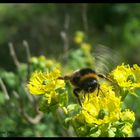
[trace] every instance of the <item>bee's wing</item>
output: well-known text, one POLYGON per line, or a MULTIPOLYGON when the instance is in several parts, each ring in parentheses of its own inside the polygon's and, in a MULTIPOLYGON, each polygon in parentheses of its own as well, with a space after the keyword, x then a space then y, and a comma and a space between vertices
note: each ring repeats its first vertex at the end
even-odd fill
POLYGON ((121 57, 119 53, 118 51, 117 53, 117 50, 109 48, 109 47, 102 45, 98 44, 100 45, 97 45, 94 47, 93 56, 95 59, 95 63, 94 67, 96 68, 94 68, 97 73, 101 73, 107 75, 107 73, 108 73, 117 65, 121 63, 121 57))

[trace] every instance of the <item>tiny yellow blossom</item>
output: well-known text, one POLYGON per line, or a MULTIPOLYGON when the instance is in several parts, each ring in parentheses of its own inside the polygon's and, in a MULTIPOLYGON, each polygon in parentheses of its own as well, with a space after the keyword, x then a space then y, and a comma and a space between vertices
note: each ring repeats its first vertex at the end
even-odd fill
POLYGON ((47 66, 51 67, 52 66, 56 63, 51 60, 47 60, 47 66))
POLYGON ((41 94, 45 94, 49 93, 53 91, 55 92, 55 90, 60 88, 64 88, 65 84, 63 80, 59 80, 58 78, 60 75, 60 71, 57 69, 55 69, 55 70, 49 73, 47 72, 34 72, 31 77, 29 83, 28 82, 27 86, 29 90, 32 94, 40 95, 41 94))
POLYGON ((37 64, 38 62, 38 61, 37 57, 31 57, 30 62, 31 63, 37 64))
POLYGON ((122 112, 121 115, 121 120, 124 121, 131 122, 132 124, 135 120, 135 116, 134 112, 129 110, 130 109, 124 109, 126 110, 122 112))
POLYGON ((42 56, 39 56, 38 60, 39 58, 39 61, 46 61, 46 57, 44 55, 40 55, 42 56))
POLYGON ((83 42, 85 36, 83 32, 79 31, 77 31, 74 38, 74 42, 78 44, 79 44, 83 42))
POLYGON ((86 52, 89 53, 91 50, 91 45, 89 43, 85 43, 85 42, 81 44, 81 48, 86 52))

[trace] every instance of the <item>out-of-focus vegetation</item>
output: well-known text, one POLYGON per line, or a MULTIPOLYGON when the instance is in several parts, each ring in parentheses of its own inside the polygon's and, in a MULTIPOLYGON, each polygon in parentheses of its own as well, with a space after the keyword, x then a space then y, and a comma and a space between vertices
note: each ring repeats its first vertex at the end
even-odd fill
MULTIPOLYGON (((66 4, 0 4, 0 79, 0 109, 1 121, 0 136, 76 136, 71 128, 67 129, 65 128, 61 129, 63 122, 63 113, 62 118, 52 117, 52 114, 43 114, 38 111, 38 100, 40 99, 30 95, 26 89, 25 85, 32 71, 37 70, 41 70, 45 71, 46 67, 51 69, 55 65, 60 65, 56 62, 62 62, 60 67, 65 67, 64 73, 81 67, 90 65, 90 60, 84 60, 87 58, 83 52, 73 41, 75 31, 80 30, 84 31, 86 35, 86 39, 94 49, 98 49, 98 44, 102 44, 114 50, 118 53, 118 57, 122 59, 117 63, 124 62, 130 64, 139 64, 140 62, 139 55, 140 51, 139 47, 140 43, 140 27, 139 29, 140 22, 140 4, 66 4), (42 57, 38 56, 43 55, 47 57, 47 61, 42 57), (30 54, 28 49, 28 48, 30 49, 30 54), (31 56, 36 56, 31 58, 31 56)), ((136 114, 136 119, 133 130, 133 136, 140 136, 140 127, 139 123, 140 117, 140 99, 129 95, 126 101, 126 105, 133 109, 136 114)), ((111 53, 107 55, 113 56, 116 55, 111 53)))

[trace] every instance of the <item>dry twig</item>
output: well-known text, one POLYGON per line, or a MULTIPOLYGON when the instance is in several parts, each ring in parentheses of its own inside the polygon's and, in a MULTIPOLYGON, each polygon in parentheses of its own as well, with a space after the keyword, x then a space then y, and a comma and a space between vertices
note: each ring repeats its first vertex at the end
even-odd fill
POLYGON ((12 57, 17 68, 20 66, 19 62, 16 55, 14 48, 12 43, 11 42, 7 45, 9 45, 10 53, 12 57))

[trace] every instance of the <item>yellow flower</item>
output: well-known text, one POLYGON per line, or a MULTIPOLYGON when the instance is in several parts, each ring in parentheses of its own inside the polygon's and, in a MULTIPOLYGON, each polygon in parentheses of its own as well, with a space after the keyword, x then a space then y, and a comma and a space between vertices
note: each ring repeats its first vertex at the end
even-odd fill
POLYGON ((95 124, 99 125, 107 123, 116 121, 120 119, 121 107, 122 101, 121 103, 121 98, 115 96, 115 94, 113 90, 112 91, 112 87, 106 84, 102 84, 101 87, 101 89, 98 96, 94 93, 89 94, 91 95, 86 95, 85 99, 83 103, 83 109, 80 113, 80 114, 75 117, 78 117, 80 119, 84 119, 85 122, 91 124, 91 123, 95 123, 95 124))
POLYGON ((91 50, 92 46, 88 43, 84 42, 82 44, 81 42, 81 46, 80 44, 83 54, 83 56, 85 56, 86 57, 85 62, 88 64, 92 66, 94 65, 94 61, 95 61, 92 55, 91 54, 91 50))
POLYGON ((122 131, 125 135, 125 136, 130 137, 132 133, 132 124, 128 123, 126 123, 123 128, 122 131))
POLYGON ((81 44, 81 48, 87 53, 89 53, 91 50, 91 45, 89 43, 85 43, 85 42, 81 44))
POLYGON ((37 57, 31 57, 30 62, 31 63, 37 64, 38 62, 38 61, 37 57))
POLYGON ((132 124, 135 120, 135 116, 134 112, 129 110, 130 109, 124 109, 126 110, 122 112, 121 115, 121 120, 124 121, 131 122, 132 124))
POLYGON ((135 82, 138 82, 136 83, 140 84, 140 67, 136 64, 135 63, 131 69, 135 76, 134 78, 135 82))
POLYGON ((83 32, 79 31, 77 31, 74 38, 74 42, 78 44, 79 44, 83 42, 85 36, 83 32))
POLYGON ((27 85, 28 88, 31 93, 34 94, 38 95, 42 94, 46 94, 54 91, 55 93, 55 90, 60 88, 64 88, 65 84, 63 80, 59 80, 58 78, 60 75, 60 71, 57 69, 55 69, 55 70, 49 73, 47 72, 34 72, 31 77, 29 83, 27 85))
POLYGON ((129 79, 128 81, 128 77, 131 75, 133 75, 133 74, 129 65, 125 65, 123 64, 120 66, 116 66, 118 67, 111 72, 111 76, 112 76, 114 80, 116 80, 119 86, 122 87, 127 88, 131 87, 132 83, 129 79))
POLYGON ((133 64, 133 67, 128 66, 130 65, 126 65, 122 64, 121 66, 117 66, 116 70, 115 68, 110 74, 112 78, 113 76, 114 81, 115 79, 116 81, 120 87, 124 89, 125 90, 132 90, 136 88, 140 88, 140 67, 137 67, 139 66, 135 64, 134 66, 133 64))
POLYGON ((38 60, 39 58, 39 61, 46 61, 46 57, 44 55, 40 55, 42 56, 39 56, 38 60))
POLYGON ((47 66, 51 67, 56 63, 51 60, 47 60, 46 65, 47 63, 47 66))

